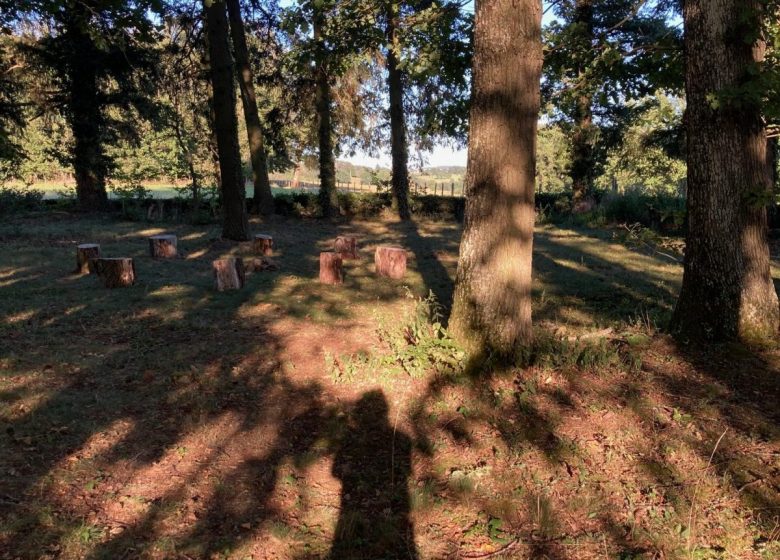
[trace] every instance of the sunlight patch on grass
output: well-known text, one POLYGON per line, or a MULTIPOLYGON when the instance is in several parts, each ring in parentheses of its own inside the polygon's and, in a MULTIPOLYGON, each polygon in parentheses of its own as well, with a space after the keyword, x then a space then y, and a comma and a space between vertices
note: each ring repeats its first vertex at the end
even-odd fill
POLYGON ((12 324, 24 322, 28 321, 34 317, 37 311, 34 310, 29 310, 10 314, 5 317, 4 320, 7 324, 12 324))

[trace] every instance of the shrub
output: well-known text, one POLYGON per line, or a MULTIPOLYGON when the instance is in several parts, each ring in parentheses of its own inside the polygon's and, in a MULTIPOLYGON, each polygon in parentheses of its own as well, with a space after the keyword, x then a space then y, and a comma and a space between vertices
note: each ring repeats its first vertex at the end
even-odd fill
POLYGON ((44 192, 26 188, 21 188, 4 186, 0 188, 0 214, 8 214, 21 211, 26 211, 39 209, 42 205, 43 197, 44 192))

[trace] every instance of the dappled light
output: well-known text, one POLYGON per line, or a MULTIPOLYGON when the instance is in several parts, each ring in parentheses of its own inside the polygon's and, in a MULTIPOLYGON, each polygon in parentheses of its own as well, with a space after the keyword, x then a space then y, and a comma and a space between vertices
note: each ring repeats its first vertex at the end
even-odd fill
MULTIPOLYGON (((584 231, 567 230, 563 242, 549 226, 537 232, 534 306, 543 328, 533 368, 497 370, 482 379, 468 377, 456 366, 413 369, 414 355, 400 354, 413 324, 415 296, 451 292, 459 227, 441 222, 353 222, 348 231, 360 237, 359 258, 347 266, 345 284, 335 287, 316 284, 316 254, 344 229, 320 223, 266 222, 280 246, 278 271, 253 272, 244 291, 214 293, 205 259, 157 261, 142 255, 146 240, 129 224, 117 224, 123 235, 91 233, 90 219, 76 222, 37 227, 55 240, 49 247, 15 240, 7 267, 41 252, 46 258, 25 273, 46 277, 3 288, 2 313, 5 318, 1 350, 4 447, 11 452, 2 456, 4 514, 0 549, 26 553, 50 549, 73 558, 263 556, 271 549, 284 558, 441 558, 505 550, 508 556, 575 558, 688 550, 705 538, 734 556, 753 546, 754 531, 771 531, 772 513, 778 505, 772 465, 776 463, 777 419, 773 409, 754 405, 753 386, 771 402, 777 396, 776 355, 698 354, 646 335, 655 325, 631 322, 642 305, 651 318, 668 314, 672 296, 627 262, 646 261, 650 274, 671 285, 679 282, 679 268, 584 231), (48 283, 70 277, 72 248, 55 241, 63 227, 87 234, 110 250, 137 254, 138 283, 129 289, 105 290, 89 274, 60 287, 57 299, 48 298, 48 283), (406 247, 414 257, 402 283, 372 276, 371 248, 386 241, 406 247), (596 325, 610 326, 614 339, 581 339, 596 325), (725 431, 712 462, 713 445, 725 431)), ((245 255, 249 248, 189 235, 194 226, 172 226, 184 251, 245 255)))
POLYGON ((64 0, 0 0, 0 560, 777 560, 780 552, 780 0, 505 0, 412 2, 397 0, 64 0))

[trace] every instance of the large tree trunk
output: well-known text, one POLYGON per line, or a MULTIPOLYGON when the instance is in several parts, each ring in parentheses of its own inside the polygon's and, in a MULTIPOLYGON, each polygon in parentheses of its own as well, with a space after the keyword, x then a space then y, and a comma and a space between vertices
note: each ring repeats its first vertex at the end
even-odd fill
POLYGON ((461 243, 450 327, 457 338, 472 355, 493 354, 509 358, 514 357, 520 346, 529 344, 532 340, 531 305, 532 250, 534 219, 534 188, 537 121, 540 104, 540 81, 542 62, 541 24, 542 10, 541 0, 495 0, 491 2, 478 2, 475 21, 473 86, 470 125, 464 234, 461 243))
POLYGON ((274 213, 274 202, 268 174, 267 158, 265 149, 261 124, 258 112, 253 80, 253 74, 249 60, 249 56, 239 0, 226 0, 237 69, 243 109, 246 125, 253 174, 254 196, 254 205, 262 215, 269 215, 274 213))
POLYGON ((389 110, 391 130, 391 148, 392 166, 391 189, 393 207, 403 221, 411 219, 408 201, 409 186, 408 163, 408 150, 403 100, 404 89, 402 72, 399 67, 400 45, 398 34, 399 2, 391 0, 387 2, 387 33, 388 51, 386 62, 388 76, 389 102, 389 110))
POLYGON ((592 56, 592 43, 594 34, 593 23, 593 0, 577 0, 575 8, 575 16, 573 22, 576 26, 575 43, 572 47, 576 53, 578 78, 574 123, 571 140, 571 156, 570 177, 572 181, 573 200, 576 202, 586 197, 591 192, 594 176, 594 163, 593 159, 595 134, 592 111, 592 95, 586 77, 586 60, 592 56))
POLYGON ((107 171, 107 164, 101 135, 104 119, 99 98, 101 96, 95 58, 99 55, 89 32, 90 22, 90 11, 83 3, 77 2, 71 5, 65 16, 65 33, 70 36, 71 49, 68 62, 69 75, 68 110, 67 117, 73 133, 73 165, 76 184, 77 198, 80 208, 87 211, 106 210, 108 200, 105 182, 107 171))
POLYGON ((314 7, 313 28, 314 38, 316 45, 316 68, 315 72, 316 90, 316 109, 318 120, 319 162, 320 189, 319 196, 323 216, 327 218, 336 216, 339 210, 336 183, 335 159, 331 119, 332 104, 330 79, 327 62, 328 53, 323 34, 324 20, 325 16, 322 11, 324 7, 314 7))
POLYGON ((249 229, 245 203, 245 190, 239 148, 233 75, 233 65, 230 53, 228 37, 228 25, 224 0, 212 0, 209 4, 204 1, 209 53, 210 75, 213 93, 214 107, 214 121, 219 159, 223 213, 223 238, 235 240, 245 240, 249 238, 249 229))
POLYGON ((767 229, 766 202, 771 189, 766 159, 766 138, 760 107, 745 100, 735 105, 724 100, 716 106, 711 95, 741 87, 750 77, 749 71, 763 56, 763 46, 746 43, 744 38, 758 35, 759 17, 743 19, 750 9, 758 10, 758 1, 732 0, 687 0, 684 9, 687 110, 686 118, 688 166, 688 231, 683 285, 672 320, 672 330, 684 338, 725 340, 738 338, 751 339, 776 336, 780 319, 777 296, 770 273, 767 229))

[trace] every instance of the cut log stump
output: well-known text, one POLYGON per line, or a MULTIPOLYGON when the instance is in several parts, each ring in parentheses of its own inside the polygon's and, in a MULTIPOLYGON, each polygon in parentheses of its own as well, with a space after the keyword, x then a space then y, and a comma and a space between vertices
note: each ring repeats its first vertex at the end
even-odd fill
POLYGON ((80 274, 86 274, 92 272, 92 268, 90 265, 90 260, 95 259, 100 257, 100 244, 81 244, 77 246, 77 251, 76 255, 77 263, 75 273, 80 274))
POLYGON ((334 245, 334 251, 340 254, 343 259, 357 259, 357 237, 353 236, 340 236, 336 238, 334 245))
POLYGON ((212 263, 214 278, 215 288, 219 291, 238 289, 244 287, 245 277, 245 272, 243 260, 239 258, 228 257, 215 260, 212 263))
POLYGON ((405 275, 407 263, 407 254, 404 248, 393 246, 377 246, 375 253, 375 265, 377 274, 395 279, 401 279, 405 275))
POLYGON ((105 287, 110 288, 125 287, 133 285, 135 281, 135 273, 134 260, 131 258, 98 258, 92 260, 95 274, 103 280, 105 287))
POLYGON ((255 234, 253 240, 253 252, 256 254, 266 256, 271 256, 273 253, 273 239, 271 235, 263 234, 255 234))
POLYGON ((339 253, 327 251, 329 252, 320 252, 320 261, 319 280, 321 283, 334 285, 335 284, 343 284, 342 262, 342 258, 339 253))
POLYGON ((156 235, 148 238, 150 255, 154 258, 175 258, 177 255, 177 237, 174 235, 156 235))

